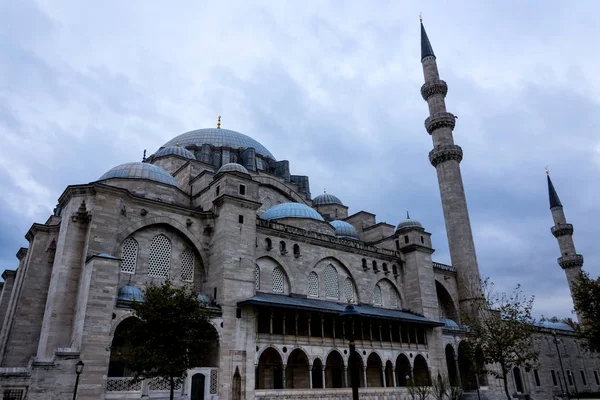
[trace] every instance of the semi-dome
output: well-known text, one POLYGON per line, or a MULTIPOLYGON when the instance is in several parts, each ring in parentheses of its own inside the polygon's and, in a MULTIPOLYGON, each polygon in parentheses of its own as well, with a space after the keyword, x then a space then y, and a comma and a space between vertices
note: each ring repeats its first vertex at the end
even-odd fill
POLYGON ((273 155, 259 142, 248 136, 232 130, 217 128, 208 128, 190 131, 182 134, 165 143, 162 147, 176 146, 177 142, 180 146, 187 147, 193 146, 200 147, 204 144, 208 144, 215 147, 230 147, 235 149, 242 148, 254 148, 256 153, 266 158, 275 159, 273 155))
POLYGON ((133 163, 128 163, 117 166, 108 171, 99 178, 98 181, 114 178, 149 179, 158 182, 171 185, 177 187, 179 187, 177 180, 162 168, 152 164, 140 162, 131 162, 133 163))
POLYGON ((461 330, 460 326, 453 320, 451 319, 443 318, 440 320, 443 324, 444 322, 444 328, 450 330, 461 330))
POLYGON ((136 287, 130 284, 128 284, 119 289, 117 301, 126 302, 143 302, 144 298, 142 292, 136 287))
POLYGON ((245 174, 249 174, 248 170, 243 166, 241 164, 235 163, 227 163, 222 166, 218 169, 217 174, 227 172, 237 172, 245 174))
POLYGON ((358 233, 355 227, 349 223, 344 221, 338 220, 334 220, 329 223, 334 227, 336 237, 349 238, 354 239, 358 239, 358 233))
POLYGON ((304 204, 298 203, 282 203, 270 208, 262 214, 261 219, 272 220, 287 218, 298 218, 311 219, 320 221, 324 221, 323 217, 320 214, 310 207, 304 204))
POLYGON ((342 201, 337 197, 333 195, 328 193, 325 193, 315 197, 312 201, 314 206, 325 205, 334 204, 343 205, 342 201))
POLYGON ((188 150, 183 147, 177 145, 173 146, 164 147, 157 151, 154 155, 154 157, 160 157, 164 156, 173 155, 179 156, 187 159, 191 159, 196 160, 196 158, 192 152, 188 150))

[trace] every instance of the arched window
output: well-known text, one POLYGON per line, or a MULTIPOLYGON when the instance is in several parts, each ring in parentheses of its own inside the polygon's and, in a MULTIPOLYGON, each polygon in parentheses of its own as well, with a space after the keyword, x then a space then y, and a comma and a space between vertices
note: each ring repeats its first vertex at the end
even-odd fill
POLYGON ((337 271, 333 265, 329 264, 325 269, 325 291, 326 297, 330 298, 339 299, 339 287, 338 276, 337 271))
POLYGON ((351 278, 347 277, 344 282, 344 293, 346 301, 353 303, 356 301, 355 289, 354 284, 351 278))
POLYGON ((272 288, 273 292, 283 293, 284 291, 284 272, 280 266, 274 268, 273 273, 272 288))
POLYGON ((281 254, 286 254, 287 252, 286 247, 286 243, 284 241, 280 241, 279 245, 279 249, 281 254))
POLYGON ((122 255, 121 272, 131 274, 135 273, 138 251, 138 244, 136 240, 128 236, 124 241, 122 245, 122 255))
POLYGON ((314 271, 309 274, 308 281, 308 295, 312 297, 318 297, 318 277, 317 275, 314 271))
POLYGON ((151 277, 164 278, 168 278, 169 274, 171 257, 171 242, 165 235, 159 234, 152 239, 150 246, 150 250, 148 270, 148 275, 151 277))
POLYGON ((294 244, 293 249, 293 253, 295 257, 300 257, 300 248, 298 244, 294 244))
POLYGON ((255 268, 255 289, 258 290, 260 289, 260 269, 258 265, 256 265, 255 268))
POLYGON ((394 264, 392 266, 392 271, 394 276, 397 276, 398 275, 398 271, 397 266, 398 265, 394 264))
POLYGON ((265 241, 265 246, 266 250, 271 250, 272 248, 272 242, 270 238, 266 238, 265 241))
POLYGON ((374 288, 373 295, 373 304, 376 305, 381 306, 383 305, 382 298, 382 293, 381 288, 378 283, 374 288))
POLYGON ((377 264, 377 263, 374 259, 372 262, 373 270, 376 272, 380 271, 379 270, 377 264))
POLYGON ((393 308, 399 308, 401 304, 400 305, 401 302, 398 294, 396 290, 392 287, 391 289, 390 287, 390 307, 393 308))
POLYGON ((388 271, 389 273, 387 263, 383 263, 382 265, 383 271, 387 273, 388 271))
POLYGON ((367 260, 363 258, 362 261, 362 266, 364 270, 367 270, 368 268, 367 260))
POLYGON ((194 277, 195 257, 193 252, 191 248, 187 248, 182 254, 181 261, 181 280, 188 282, 193 282, 194 277))

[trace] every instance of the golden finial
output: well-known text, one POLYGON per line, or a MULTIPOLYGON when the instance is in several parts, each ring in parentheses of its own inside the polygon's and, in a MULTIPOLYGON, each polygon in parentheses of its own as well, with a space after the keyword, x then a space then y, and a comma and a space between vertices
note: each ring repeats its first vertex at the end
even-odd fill
POLYGON ((422 13, 421 14, 420 12, 419 17, 421 24, 423 20, 422 16, 422 13))
POLYGON ((179 142, 176 142, 176 147, 179 147, 179 142))
POLYGON ((221 127, 221 117, 219 114, 218 118, 217 129, 220 129, 221 127))
POLYGON ((545 168, 546 175, 549 175, 549 170, 547 165, 545 168))

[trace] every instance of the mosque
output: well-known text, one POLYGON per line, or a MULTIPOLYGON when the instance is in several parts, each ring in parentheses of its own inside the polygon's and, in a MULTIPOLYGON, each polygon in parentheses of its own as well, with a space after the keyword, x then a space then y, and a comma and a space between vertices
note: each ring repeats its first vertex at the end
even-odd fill
MULTIPOLYGON (((377 221, 375 213, 347 208, 343 200, 328 192, 312 198, 308 176, 293 174, 288 160, 278 160, 263 144, 239 132, 218 127, 191 131, 174 137, 141 162, 131 162, 114 167, 91 183, 70 185, 64 190, 52 215, 43 223, 34 223, 26 234, 28 247, 17 250, 18 269, 4 271, 0 303, 0 392, 5 400, 43 400, 72 398, 75 389, 79 400, 118 399, 167 399, 168 383, 159 379, 132 381, 132 372, 114 355, 127 349, 128 341, 119 334, 133 321, 132 302, 143 301, 143 288, 150 282, 160 283, 169 278, 177 285, 189 285, 206 305, 219 338, 205 364, 190 370, 184 383, 177 387, 176 399, 216 399, 350 399, 347 332, 352 331, 361 363, 358 380, 361 399, 408 399, 407 384, 429 385, 437 376, 446 376, 470 395, 478 390, 483 399, 501 399, 501 382, 491 376, 476 375, 467 354, 461 317, 481 295, 480 277, 460 168, 463 151, 454 141, 455 116, 446 110, 447 84, 439 78, 435 54, 421 24, 421 58, 425 81, 420 91, 430 110, 424 126, 434 143, 428 159, 437 172, 452 266, 433 261, 432 237, 418 221, 408 218, 395 225, 377 221), (351 303, 361 316, 349 324, 337 317, 351 303)), ((531 371, 517 368, 510 372, 510 392, 547 400, 564 391, 600 391, 600 360, 586 353, 567 324, 545 322, 538 327, 540 361, 531 371)), ((583 265, 583 257, 576 253, 572 238, 573 226, 567 223, 559 197, 548 176, 551 212, 555 223, 551 230, 559 243, 561 255, 558 260, 570 284, 583 265)))

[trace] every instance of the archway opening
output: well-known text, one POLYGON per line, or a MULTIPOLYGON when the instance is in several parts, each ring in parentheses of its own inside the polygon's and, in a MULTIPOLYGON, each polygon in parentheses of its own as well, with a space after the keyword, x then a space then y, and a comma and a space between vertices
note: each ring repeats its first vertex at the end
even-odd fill
POLYGON ((241 390, 242 382, 240 373, 238 367, 236 367, 232 382, 232 400, 241 400, 242 396, 241 395, 241 390))
POLYGON ((358 387, 365 387, 364 374, 364 365, 362 357, 356 351, 350 355, 348 364, 347 375, 347 380, 349 387, 352 387, 353 379, 353 372, 358 382, 358 387))
POLYGON ((459 323, 459 316, 454 301, 449 293, 445 287, 441 283, 436 280, 435 284, 436 286, 436 291, 441 313, 441 318, 450 319, 458 323, 459 323))
POLYGON ((323 381, 323 366, 322 361, 318 358, 313 361, 312 372, 312 383, 313 383, 312 387, 315 388, 324 388, 323 381))
POLYGON ((415 384, 419 386, 430 386, 431 382, 428 365, 424 357, 420 354, 415 357, 413 370, 414 380, 415 384))
POLYGON ((401 353, 397 358, 396 363, 396 373, 397 385, 402 387, 407 386, 409 378, 411 380, 411 367, 410 362, 407 356, 401 353))
POLYGON ((108 377, 129 377, 133 376, 133 372, 127 366, 125 360, 129 354, 131 349, 131 344, 129 334, 134 325, 138 323, 138 319, 134 317, 130 317, 120 322, 115 331, 110 349, 111 351, 108 372, 108 377))
POLYGON ((459 385, 458 370, 456 364, 456 354, 452 345, 448 344, 445 349, 445 354, 448 373, 448 376, 451 386, 455 387, 459 385))
POLYGON ((477 389, 477 382, 475 372, 475 367, 474 363, 473 358, 474 353, 471 347, 466 341, 462 341, 459 345, 458 350, 458 360, 460 376, 462 388, 465 391, 469 391, 477 389))
POLYGON ((389 359, 386 363, 385 368, 385 386, 388 387, 394 387, 394 368, 392 363, 389 359))
POLYGON ((513 370, 513 374, 516 390, 519 393, 524 393, 524 390, 522 378, 520 370, 518 367, 514 367, 513 370))
POLYGON ((366 371, 367 379, 367 387, 383 387, 383 376, 382 361, 377 353, 371 353, 367 360, 367 367, 366 371))
POLYGON ((259 359, 257 379, 257 389, 283 389, 283 363, 280 355, 274 348, 267 348, 261 355, 259 359))
POLYGON ((343 377, 344 369, 344 364, 343 359, 339 352, 333 350, 328 356, 326 360, 326 368, 325 372, 326 378, 326 388, 340 388, 344 387, 343 377))
POLYGON ((290 389, 305 388, 310 388, 309 375, 309 363, 308 358, 304 352, 300 349, 294 349, 289 355, 286 368, 286 388, 290 389))

